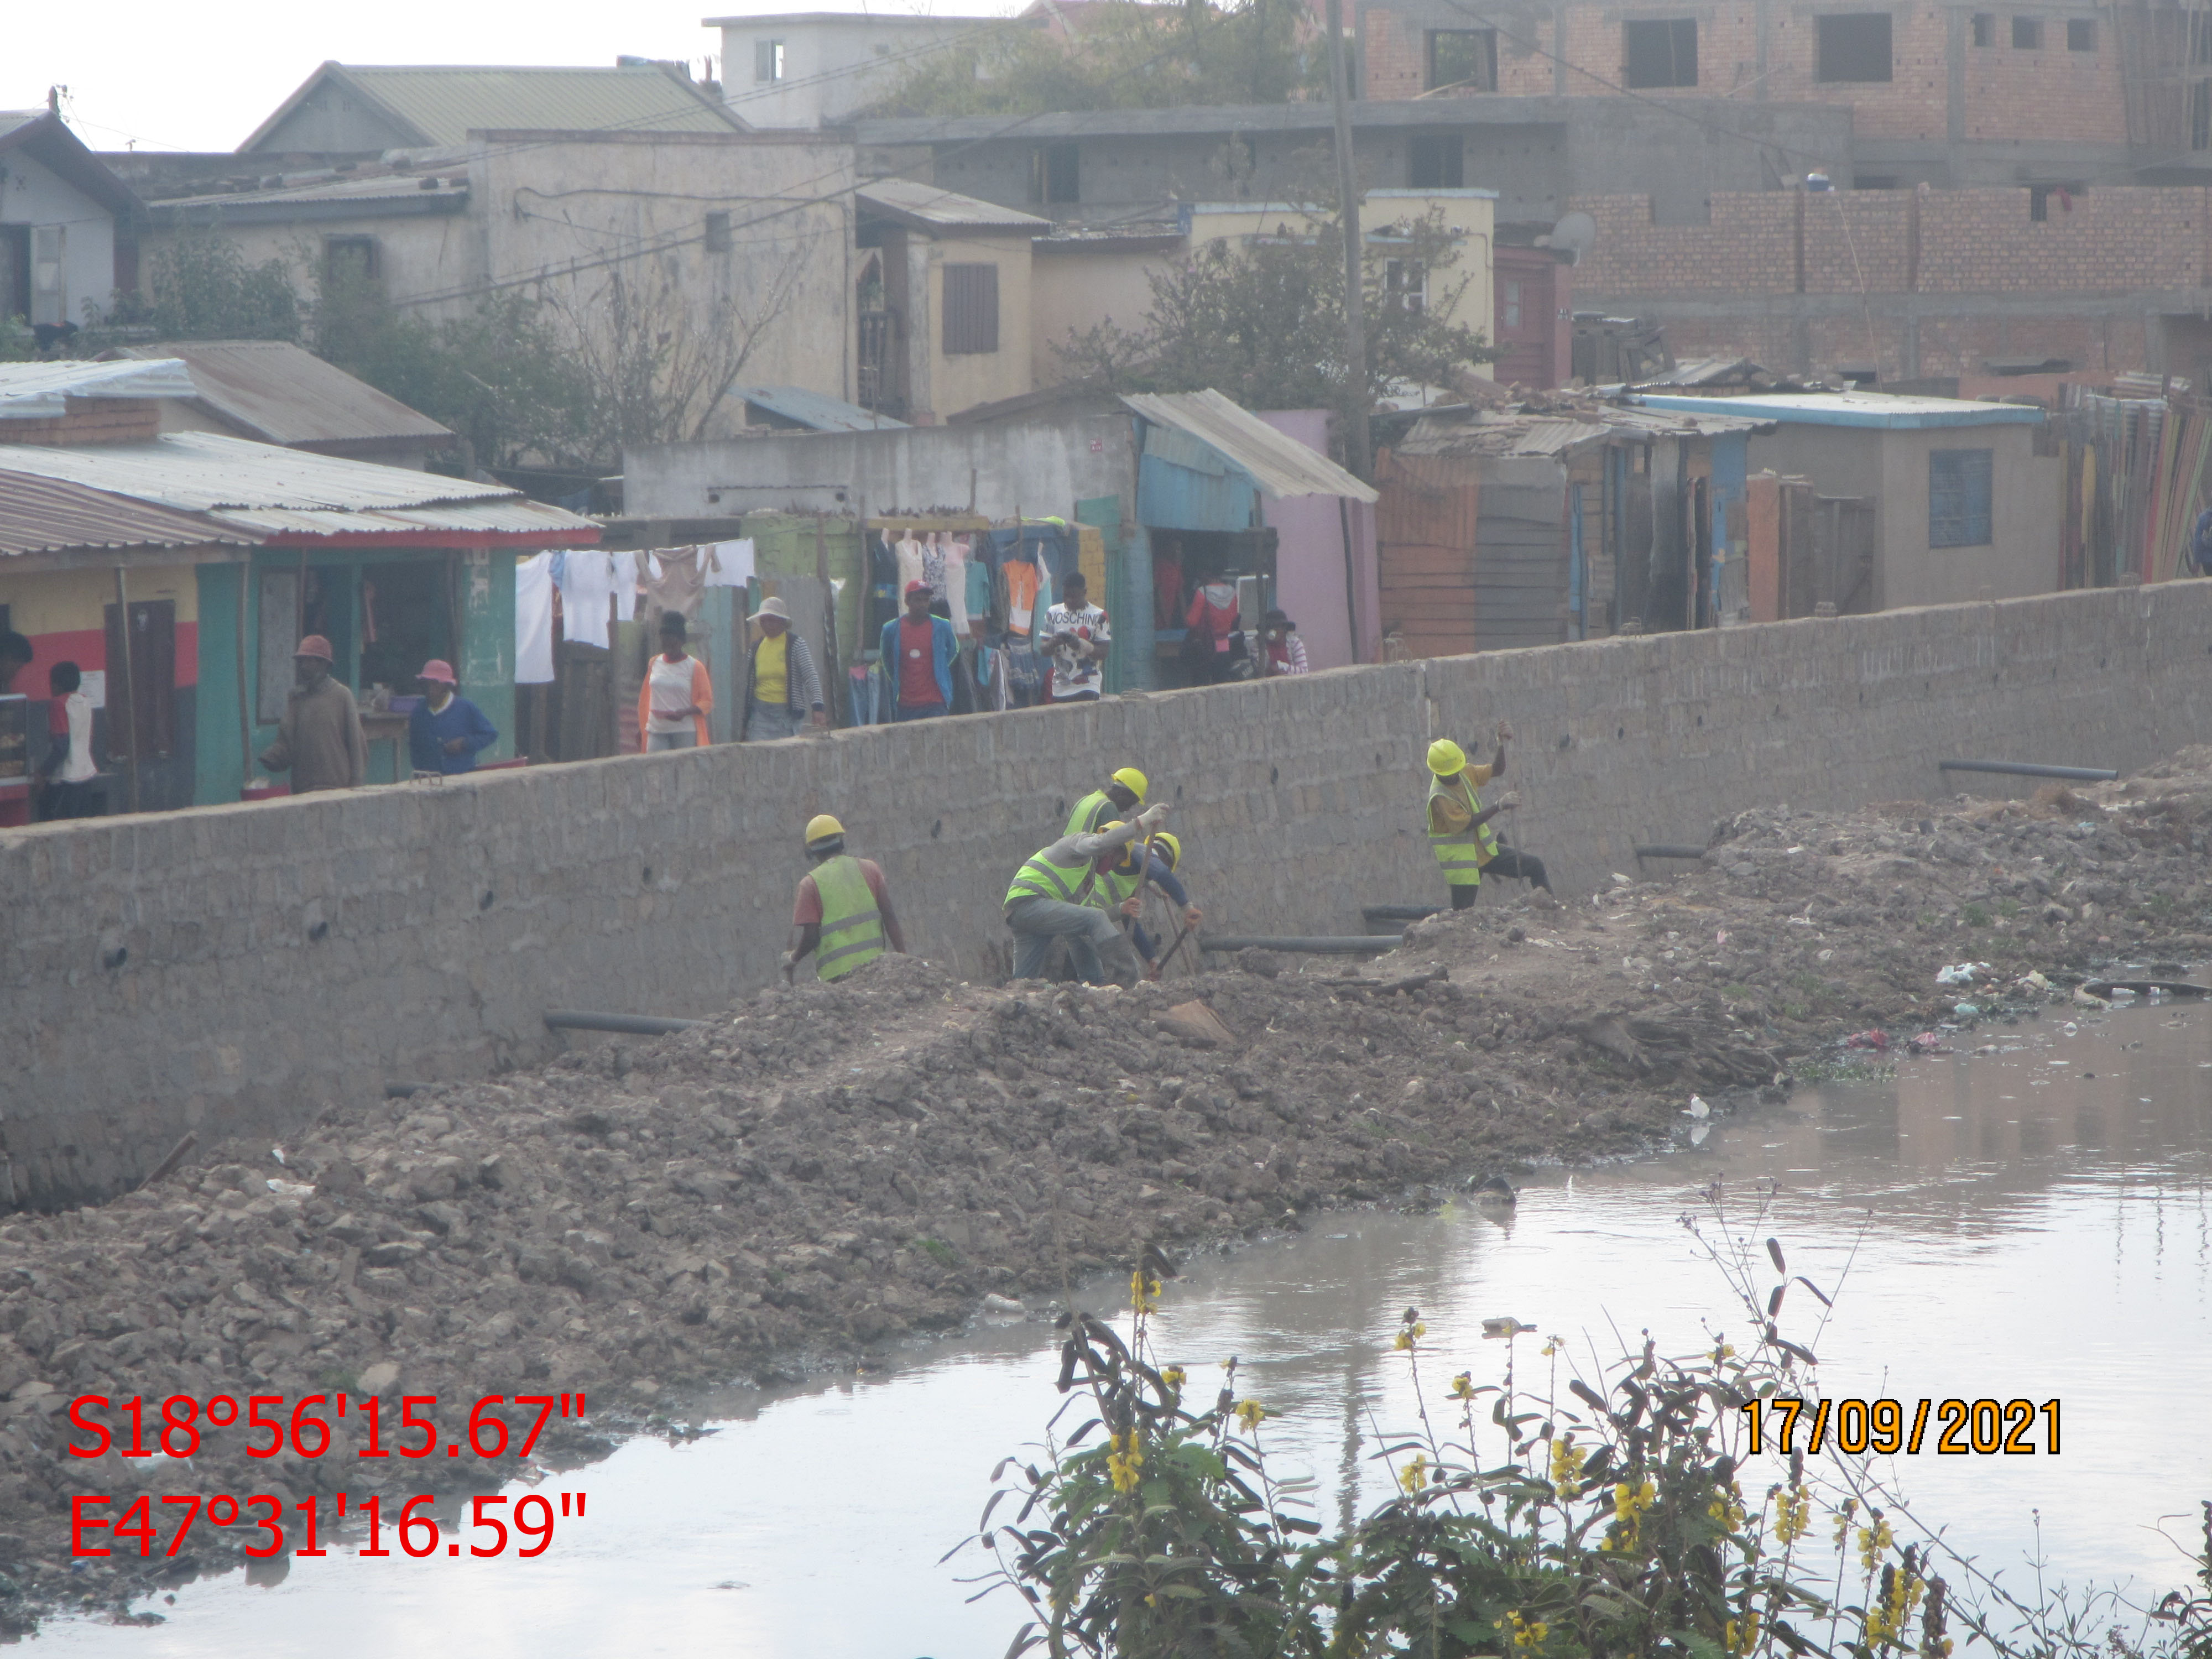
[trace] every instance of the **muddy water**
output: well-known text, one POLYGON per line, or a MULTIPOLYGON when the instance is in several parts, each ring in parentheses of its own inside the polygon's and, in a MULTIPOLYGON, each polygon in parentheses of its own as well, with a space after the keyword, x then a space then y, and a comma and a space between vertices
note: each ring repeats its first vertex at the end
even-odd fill
MULTIPOLYGON (((1700 1146, 1633 1166, 1537 1178, 1503 1224, 1470 1206, 1426 1216, 1324 1216, 1308 1233, 1195 1263, 1169 1290, 1160 1346, 1196 1370, 1231 1352, 1277 1418, 1267 1429, 1279 1468, 1320 1476, 1330 1510, 1376 1488, 1358 1420, 1408 1421, 1408 1373, 1388 1342, 1399 1309, 1424 1310, 1437 1383, 1462 1367, 1495 1381, 1506 1345, 1480 1339, 1480 1319, 1510 1315, 1609 1358, 1643 1327, 1680 1352, 1745 1320, 1678 1218, 1716 1176, 1735 1205, 1764 1176, 1784 1183, 1770 1222, 1799 1270, 1838 1296, 1817 1344, 1829 1395, 2062 1401, 2062 1455, 1896 1458, 1888 1473, 1920 1516, 1948 1523, 1950 1540, 2026 1589, 2039 1508, 2045 1578, 2129 1577, 2164 1590, 2186 1571, 2157 1526, 2185 1540, 2212 1478, 2200 1391, 2212 1358, 2212 1010, 2168 1005, 2075 1023, 2057 1016, 1981 1034, 2002 1052, 1902 1061, 1893 1080, 1829 1085, 1714 1128, 1700 1146)), ((65 1654, 167 1656, 313 1652, 335 1659, 440 1648, 486 1656, 734 1653, 774 1659, 960 1659, 1000 1651, 1018 1617, 1003 1594, 974 1607, 940 1554, 972 1527, 995 1460, 1032 1437, 1055 1403, 1049 1330, 1014 1322, 908 1357, 885 1376, 724 1404, 709 1437, 677 1446, 643 1441, 549 1485, 589 1491, 587 1519, 563 1522, 538 1561, 331 1558, 295 1562, 281 1584, 252 1587, 237 1574, 141 1604, 167 1621, 153 1630, 56 1621, 42 1640, 65 1654)))

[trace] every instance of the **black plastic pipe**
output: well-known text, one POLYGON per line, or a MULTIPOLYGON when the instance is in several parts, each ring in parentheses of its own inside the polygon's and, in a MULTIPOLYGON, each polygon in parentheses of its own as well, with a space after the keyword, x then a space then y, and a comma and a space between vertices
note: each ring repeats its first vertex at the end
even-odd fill
POLYGON ((546 1026, 556 1030, 574 1030, 648 1036, 665 1035, 687 1030, 706 1022, 684 1018, 565 1010, 546 1012, 543 1018, 546 1026))
POLYGON ((1201 951, 1213 952, 1233 952, 1250 948, 1307 954, 1364 954, 1387 951, 1397 948, 1399 940, 1394 937, 1376 936, 1227 936, 1201 937, 1198 942, 1201 951))
POLYGON ((1633 849, 1636 857, 1694 860, 1702 859, 1708 849, 1703 847, 1674 844, 1637 845, 1633 849))
POLYGON ((2106 782, 2116 781, 2120 774, 2115 770, 2008 762, 1947 760, 1939 763, 1939 769, 2047 778, 2074 781, 2106 782))

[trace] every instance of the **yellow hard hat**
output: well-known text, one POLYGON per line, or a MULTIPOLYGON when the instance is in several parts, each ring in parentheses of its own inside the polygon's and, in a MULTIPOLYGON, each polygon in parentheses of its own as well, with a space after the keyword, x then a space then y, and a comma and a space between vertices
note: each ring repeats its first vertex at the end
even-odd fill
POLYGON ((842 837, 845 833, 844 827, 836 817, 827 814, 820 814, 811 819, 805 828, 805 839, 809 846, 825 840, 842 837))
POLYGON ((1147 791, 1148 781, 1145 774, 1133 767, 1124 767, 1110 774, 1110 781, 1120 785, 1132 792, 1139 802, 1142 802, 1147 791))
POLYGON ((1437 776, 1447 777, 1458 775, 1467 766, 1467 757, 1457 743, 1447 738, 1440 738, 1431 743, 1427 752, 1427 763, 1430 770, 1437 776))
POLYGON ((1155 847, 1165 846, 1168 868, 1172 872, 1180 865, 1180 843, 1176 837, 1170 832, 1159 831, 1153 836, 1152 840, 1155 847))

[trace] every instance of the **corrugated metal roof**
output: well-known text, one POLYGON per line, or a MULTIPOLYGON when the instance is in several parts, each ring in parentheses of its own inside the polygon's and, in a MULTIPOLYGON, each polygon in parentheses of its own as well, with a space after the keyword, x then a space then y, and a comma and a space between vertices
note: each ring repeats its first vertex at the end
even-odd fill
POLYGON ((1197 438, 1248 472, 1264 494, 1277 499, 1312 495, 1334 495, 1374 503, 1379 497, 1375 490, 1322 454, 1273 428, 1216 390, 1188 393, 1127 395, 1121 401, 1133 411, 1155 424, 1170 427, 1197 438))
POLYGON ((2008 423, 2040 423, 2046 416, 2040 408, 1945 398, 1858 392, 1820 393, 1804 392, 1775 395, 1708 398, 1662 397, 1640 398, 1647 407, 1677 410, 1704 408, 1720 413, 1796 423, 1893 429, 1921 429, 2008 423))
POLYGON ((201 404, 264 441, 284 446, 403 440, 439 447, 452 441, 455 434, 441 424, 292 343, 277 341, 208 341, 127 349, 131 358, 177 358, 188 366, 201 404))
POLYGON ((1054 227, 1050 220, 910 179, 884 177, 860 186, 854 194, 862 204, 925 232, 948 229, 992 229, 1049 234, 1054 227))
POLYGON ((1520 412, 1491 410, 1421 418, 1395 449, 1403 455, 1516 457, 1565 455, 1581 447, 1616 437, 1710 436, 1771 430, 1776 422, 1713 411, 1649 409, 1613 404, 1595 404, 1571 411, 1520 412))
POLYGON ((735 398, 814 430, 827 432, 892 429, 905 427, 905 423, 830 396, 797 386, 755 386, 734 388, 735 398))
POLYGON ((121 497, 78 483, 17 473, 0 475, 0 557, 78 550, 173 549, 210 544, 250 546, 256 538, 201 516, 121 497))
POLYGON ((420 535, 427 531, 597 538, 599 527, 591 520, 527 499, 505 486, 481 483, 208 434, 176 433, 143 442, 73 447, 0 445, 0 471, 55 478, 180 511, 209 513, 224 525, 261 536, 420 535))
POLYGON ((149 205, 156 220, 178 210, 228 210, 334 203, 368 203, 390 199, 416 203, 465 203, 470 192, 465 177, 459 173, 388 173, 364 178, 338 178, 287 186, 231 191, 197 196, 167 198, 149 205))
POLYGON ((131 399, 193 397, 197 389, 185 364, 172 356, 155 361, 94 362, 71 361, 0 363, 0 421, 23 419, 56 419, 64 415, 69 398, 131 399))
POLYGON ((663 66, 361 66, 327 62, 239 148, 250 153, 322 83, 332 81, 362 95, 414 131, 421 146, 460 146, 471 131, 546 130, 550 131, 724 131, 744 130, 744 124, 696 84, 663 66))

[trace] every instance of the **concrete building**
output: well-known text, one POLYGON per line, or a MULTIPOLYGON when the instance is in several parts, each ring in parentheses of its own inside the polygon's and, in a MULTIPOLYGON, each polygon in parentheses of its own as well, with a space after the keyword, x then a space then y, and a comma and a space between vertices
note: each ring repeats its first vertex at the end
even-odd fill
POLYGON ((128 291, 136 285, 136 246, 128 226, 139 198, 49 110, 0 112, 0 320, 15 318, 40 331, 41 340, 52 340, 60 330, 84 325, 91 313, 107 310, 118 290, 128 291))
MULTIPOLYGON (((189 371, 179 359, 0 365, 0 626, 28 635, 36 654, 20 686, 40 694, 31 724, 35 760, 43 755, 46 672, 55 661, 73 660, 94 678, 94 750, 110 773, 109 810, 165 808, 239 799, 284 710, 294 647, 306 632, 325 635, 336 648, 335 674, 362 692, 380 682, 402 690, 428 657, 445 657, 503 737, 484 761, 513 755, 515 554, 597 542, 598 526, 507 489, 202 432, 161 432, 161 404, 192 394, 189 371)), ((406 776, 404 716, 371 720, 372 781, 406 776)))
POLYGON ((1751 471, 1805 478, 1820 501, 1836 504, 1820 599, 1845 612, 2028 596, 2061 589, 2060 538, 2063 471, 2057 453, 2038 453, 2046 416, 2034 407, 1860 393, 1787 393, 1770 396, 1707 398, 1648 395, 1637 399, 1644 408, 1760 419, 1776 423, 1771 432, 1751 439, 1751 471))
POLYGON ((840 124, 878 97, 910 65, 948 47, 980 45, 996 33, 1031 24, 1005 17, 805 12, 707 18, 702 26, 720 30, 724 88, 731 106, 750 127, 773 129, 817 129, 840 124))
POLYGON ((304 301, 313 300, 319 265, 368 277, 410 314, 432 319, 465 313, 482 295, 526 289, 538 295, 607 391, 640 353, 665 352, 663 388, 686 387, 675 422, 685 436, 733 429, 744 418, 726 389, 742 381, 789 385, 849 400, 854 391, 852 147, 832 135, 740 132, 722 123, 714 129, 672 131, 471 129, 462 146, 414 165, 370 164, 313 181, 161 200, 148 210, 145 243, 151 250, 189 234, 218 233, 236 241, 250 262, 276 258, 289 265, 304 301))

